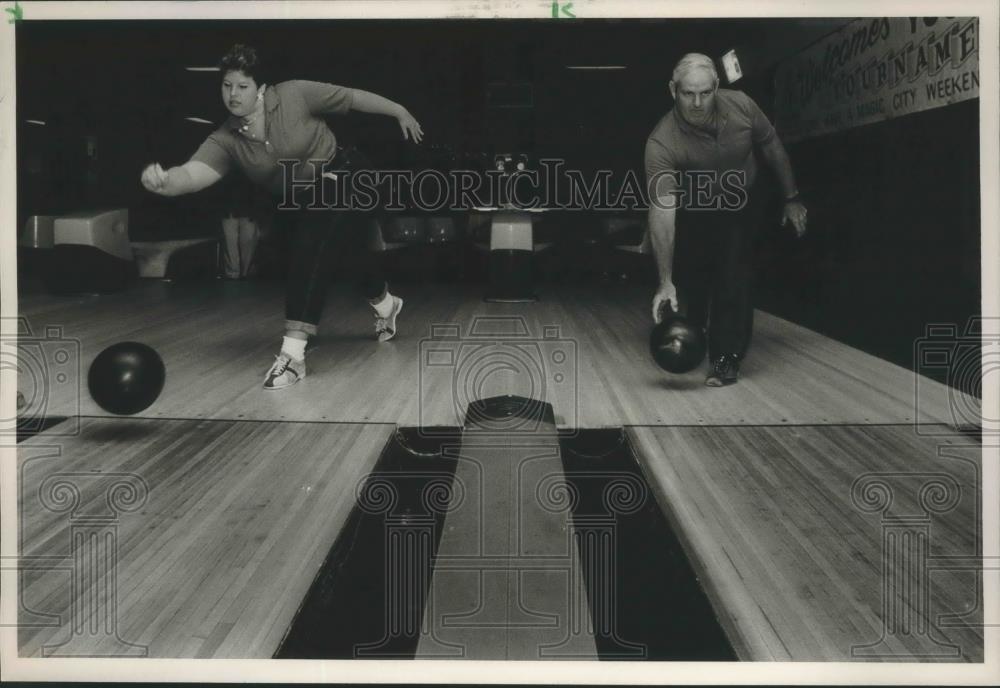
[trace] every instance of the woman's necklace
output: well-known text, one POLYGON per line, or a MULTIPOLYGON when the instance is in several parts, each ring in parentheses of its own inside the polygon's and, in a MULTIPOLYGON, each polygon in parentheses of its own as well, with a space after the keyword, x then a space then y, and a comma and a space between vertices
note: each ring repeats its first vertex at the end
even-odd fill
POLYGON ((263 101, 262 99, 263 91, 259 97, 258 95, 257 104, 258 109, 248 117, 243 118, 243 122, 239 128, 240 132, 251 138, 258 138, 254 132, 257 127, 252 127, 258 119, 263 111, 263 101))
POLYGON ((255 113, 252 116, 245 118, 239 129, 241 133, 250 138, 258 138, 256 131, 260 128, 254 125, 258 122, 260 113, 255 113))
POLYGON ((241 126, 240 131, 245 133, 249 132, 251 126, 257 119, 259 113, 256 113, 250 117, 244 118, 241 126))

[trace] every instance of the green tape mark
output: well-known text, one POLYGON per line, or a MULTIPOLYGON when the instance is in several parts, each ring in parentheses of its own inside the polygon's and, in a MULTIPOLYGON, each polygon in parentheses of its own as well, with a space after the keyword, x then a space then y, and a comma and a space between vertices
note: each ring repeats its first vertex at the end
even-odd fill
POLYGON ((8 21, 9 25, 10 24, 23 20, 23 10, 19 4, 17 0, 15 0, 14 8, 5 8, 5 11, 11 15, 11 17, 8 21))
POLYGON ((552 18, 558 19, 559 18, 576 18, 572 11, 573 3, 571 2, 562 3, 554 0, 551 5, 552 18))

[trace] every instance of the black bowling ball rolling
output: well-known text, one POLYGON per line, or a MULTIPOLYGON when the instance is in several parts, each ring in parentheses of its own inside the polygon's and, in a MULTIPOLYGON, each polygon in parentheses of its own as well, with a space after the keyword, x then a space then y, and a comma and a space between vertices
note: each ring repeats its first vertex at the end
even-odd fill
POLYGON ((654 360, 661 369, 674 374, 686 373, 698 367, 704 359, 707 347, 706 337, 703 329, 692 324, 685 318, 668 310, 659 324, 654 327, 650 336, 650 352, 654 360))
POLYGON ((157 352, 147 345, 135 342, 121 342, 108 347, 97 356, 89 368, 88 377, 88 389, 93 400, 102 408, 111 413, 122 415, 131 415, 145 410, 157 399, 164 386, 165 378, 165 366, 157 352))

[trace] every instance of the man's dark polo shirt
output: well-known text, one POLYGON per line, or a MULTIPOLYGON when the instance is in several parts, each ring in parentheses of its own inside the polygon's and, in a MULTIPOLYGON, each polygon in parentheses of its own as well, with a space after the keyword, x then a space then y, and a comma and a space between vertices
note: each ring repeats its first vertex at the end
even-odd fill
MULTIPOLYGON (((645 151, 647 186, 656 174, 668 171, 685 172, 696 170, 714 172, 720 175, 729 171, 742 171, 746 176, 746 188, 752 188, 757 174, 757 164, 753 154, 753 145, 766 145, 776 136, 774 127, 753 100, 741 91, 718 89, 715 98, 718 111, 718 129, 716 135, 685 122, 673 108, 661 119, 647 139, 645 151)), ((718 183, 711 185, 711 193, 715 194, 720 190, 718 183)))

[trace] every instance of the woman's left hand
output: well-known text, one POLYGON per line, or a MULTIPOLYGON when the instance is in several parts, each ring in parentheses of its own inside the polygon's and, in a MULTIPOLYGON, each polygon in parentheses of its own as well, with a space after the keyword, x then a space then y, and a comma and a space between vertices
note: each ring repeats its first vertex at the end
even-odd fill
POLYGON ((423 136, 423 132, 419 123, 408 111, 404 110, 398 117, 399 124, 403 133, 404 139, 411 139, 416 143, 420 143, 423 136))

